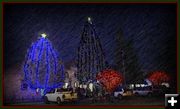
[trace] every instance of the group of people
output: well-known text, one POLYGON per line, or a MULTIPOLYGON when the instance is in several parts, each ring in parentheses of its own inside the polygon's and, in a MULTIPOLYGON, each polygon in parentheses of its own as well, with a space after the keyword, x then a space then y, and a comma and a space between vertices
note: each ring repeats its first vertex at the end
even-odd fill
POLYGON ((78 98, 81 99, 88 98, 92 99, 92 102, 97 102, 99 100, 105 99, 107 94, 106 90, 105 89, 102 85, 96 84, 94 84, 93 87, 92 91, 89 87, 85 88, 81 88, 79 87, 75 89, 75 91, 78 95, 78 98))

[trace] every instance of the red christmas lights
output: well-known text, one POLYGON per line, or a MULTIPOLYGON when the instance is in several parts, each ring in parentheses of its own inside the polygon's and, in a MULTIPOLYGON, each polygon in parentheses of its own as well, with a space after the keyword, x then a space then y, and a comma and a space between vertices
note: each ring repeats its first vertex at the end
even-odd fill
POLYGON ((104 70, 97 75, 96 79, 100 81, 103 85, 105 88, 107 92, 111 92, 117 87, 121 84, 122 84, 123 80, 123 78, 122 74, 121 74, 118 72, 111 69, 108 69, 104 70))
POLYGON ((152 85, 159 85, 163 83, 164 82, 169 82, 170 78, 168 74, 166 72, 160 71, 154 71, 156 72, 152 72, 148 79, 154 84, 152 85))

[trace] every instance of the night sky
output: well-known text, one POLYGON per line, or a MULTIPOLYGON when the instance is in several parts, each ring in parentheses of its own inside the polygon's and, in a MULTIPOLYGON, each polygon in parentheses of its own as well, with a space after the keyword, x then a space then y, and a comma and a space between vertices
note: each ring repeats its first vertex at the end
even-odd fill
POLYGON ((137 56, 141 69, 148 72, 156 70, 163 70, 172 73, 176 74, 176 4, 117 4, 5 4, 4 8, 4 22, 5 56, 5 70, 10 69, 18 64, 23 64, 27 50, 31 45, 31 43, 36 41, 40 35, 40 33, 44 32, 48 34, 48 38, 52 43, 54 47, 58 52, 60 57, 63 59, 64 63, 74 60, 77 56, 77 50, 84 24, 88 17, 92 17, 92 21, 95 25, 96 31, 100 38, 107 62, 111 65, 115 64, 114 63, 115 41, 116 33, 121 28, 124 34, 125 40, 133 42, 133 49, 137 56))

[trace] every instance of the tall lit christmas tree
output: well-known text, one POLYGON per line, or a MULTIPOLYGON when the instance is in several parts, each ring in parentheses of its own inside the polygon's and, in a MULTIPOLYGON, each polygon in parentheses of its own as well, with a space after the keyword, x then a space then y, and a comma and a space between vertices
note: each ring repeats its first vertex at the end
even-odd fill
POLYGON ((98 73, 104 69, 105 69, 105 62, 104 55, 101 43, 100 44, 100 40, 96 33, 94 26, 90 17, 87 18, 89 19, 85 23, 81 37, 80 43, 78 49, 77 65, 78 67, 77 77, 80 82, 81 83, 85 83, 92 80, 95 80, 96 78, 97 73, 98 73))
POLYGON ((29 48, 27 53, 25 62, 24 67, 24 78, 25 80, 31 88, 36 89, 41 88, 39 89, 44 89, 60 87, 63 85, 64 75, 64 69, 62 63, 62 61, 60 61, 57 55, 57 53, 53 47, 51 43, 46 36, 47 36, 44 32, 39 39, 36 42, 32 43, 31 47, 29 48))

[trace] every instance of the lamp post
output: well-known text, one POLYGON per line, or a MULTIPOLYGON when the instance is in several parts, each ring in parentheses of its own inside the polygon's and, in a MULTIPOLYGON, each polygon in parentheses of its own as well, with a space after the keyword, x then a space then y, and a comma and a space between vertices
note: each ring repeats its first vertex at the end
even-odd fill
POLYGON ((126 77, 125 72, 126 74, 125 70, 125 66, 124 57, 124 52, 125 51, 121 50, 122 57, 123 65, 123 70, 124 82, 125 87, 126 85, 126 77))

